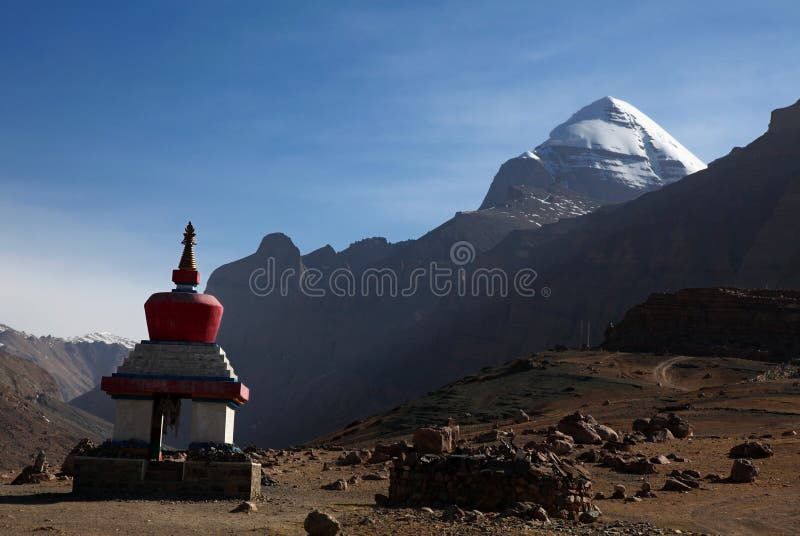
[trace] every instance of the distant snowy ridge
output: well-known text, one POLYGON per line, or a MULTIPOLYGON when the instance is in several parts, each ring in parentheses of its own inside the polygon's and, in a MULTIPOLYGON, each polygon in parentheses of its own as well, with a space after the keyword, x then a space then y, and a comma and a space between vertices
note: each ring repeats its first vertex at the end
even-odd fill
POLYGON ((115 335, 109 332, 94 332, 82 336, 65 339, 69 342, 76 343, 94 343, 117 344, 129 349, 133 349, 136 343, 135 341, 115 335))
POLYGON ((603 202, 617 202, 629 200, 645 192, 659 188, 705 168, 705 164, 643 112, 627 102, 611 97, 604 97, 581 109, 563 123, 552 130, 548 139, 534 149, 506 162, 496 176, 481 208, 489 208, 505 201, 509 187, 526 185, 545 188, 550 184, 557 184, 603 202))

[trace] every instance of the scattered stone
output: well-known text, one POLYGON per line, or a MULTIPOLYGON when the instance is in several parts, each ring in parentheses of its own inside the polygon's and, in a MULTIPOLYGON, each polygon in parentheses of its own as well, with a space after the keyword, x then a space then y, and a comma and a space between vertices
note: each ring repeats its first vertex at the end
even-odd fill
POLYGON ((745 458, 758 459, 770 457, 774 455, 774 451, 769 444, 756 441, 749 441, 742 444, 737 445, 732 448, 729 453, 729 457, 734 458, 745 458))
POLYGON ((613 499, 625 499, 626 495, 626 488, 624 485, 620 484, 615 484, 613 493, 611 497, 613 499))
POLYGON ((626 497, 625 500, 626 503, 637 502, 641 502, 642 500, 640 497, 636 496, 632 496, 630 497, 626 497))
POLYGON ((21 472, 11 483, 11 485, 34 484, 52 480, 56 478, 49 470, 49 465, 46 460, 45 452, 40 450, 37 455, 33 464, 24 468, 21 472))
POLYGON ((651 484, 647 481, 644 481, 641 486, 640 490, 635 493, 636 497, 645 498, 655 498, 656 494, 652 490, 651 484))
POLYGON ((671 463, 669 459, 665 456, 663 455, 658 455, 660 456, 655 456, 650 458, 650 461, 655 464, 666 465, 664 464, 669 464, 671 463))
POLYGON ((579 521, 583 523, 593 523, 599 520, 601 514, 600 511, 595 509, 596 510, 590 510, 582 512, 579 517, 579 521))
POLYGON ((389 497, 384 494, 378 493, 374 495, 374 498, 376 505, 380 507, 385 506, 389 504, 389 497))
POLYGON ((425 453, 438 454, 451 452, 457 442, 460 438, 460 428, 456 425, 451 426, 433 427, 425 427, 417 429, 414 433, 413 439, 414 447, 418 453, 425 453))
POLYGON ((736 459, 733 463, 729 479, 733 482, 740 483, 749 483, 754 481, 760 472, 759 468, 751 459, 736 459))
POLYGON ((595 429, 597 423, 594 418, 590 415, 585 416, 579 412, 575 413, 562 418, 557 425, 557 430, 572 437, 576 443, 591 444, 598 444, 602 443, 602 438, 595 429))
POLYGON ((341 527, 338 521, 331 515, 315 509, 308 514, 304 522, 304 528, 309 536, 335 536, 340 532, 341 527))
POLYGON ((609 406, 610 404, 610 400, 607 399, 602 402, 603 407, 604 406, 609 406))
POLYGON ((62 464, 61 473, 67 476, 74 476, 74 458, 77 456, 85 456, 91 453, 96 447, 93 441, 89 438, 82 438, 79 442, 69 453, 62 464))
POLYGON ((357 485, 360 483, 361 479, 358 475, 354 475, 349 479, 347 481, 348 485, 357 485))
POLYGON ((601 440, 606 441, 619 441, 619 434, 614 430, 608 426, 600 424, 596 424, 593 429, 600 436, 601 440))
POLYGON ((531 417, 522 409, 519 409, 515 416, 514 417, 514 422, 518 424, 526 423, 531 421, 531 417))
POLYGON ((466 515, 462 509, 456 505, 451 505, 444 509, 440 519, 443 521, 455 521, 464 519, 466 515))
POLYGON ((368 450, 362 450, 358 451, 352 451, 341 455, 337 460, 337 465, 344 466, 349 466, 363 464, 370 460, 371 456, 371 452, 368 450))
POLYGON ((549 522, 549 517, 545 509, 539 505, 531 502, 517 502, 509 508, 504 511, 501 515, 508 517, 517 517, 522 519, 549 522))
POLYGON ((605 493, 601 492, 597 492, 594 496, 594 500, 606 500, 606 496, 605 493))
POLYGON ((673 453, 667 454, 667 458, 672 461, 678 463, 688 463, 690 460, 684 457, 678 456, 673 453))
POLYGON ((258 511, 257 505, 251 501, 243 501, 229 512, 234 513, 245 513, 250 514, 258 511))
POLYGON ((788 430, 790 431, 784 431, 782 434, 783 437, 792 437, 797 436, 797 432, 793 430, 788 430))
POLYGON ((388 474, 379 472, 377 473, 369 473, 364 475, 362 480, 369 481, 375 481, 388 480, 389 478, 388 474))
POLYGON ((690 486, 675 478, 667 478, 663 487, 662 486, 662 491, 686 492, 691 491, 692 488, 690 486))
POLYGON ((382 444, 376 444, 372 456, 369 461, 372 463, 382 463, 390 460, 394 458, 399 458, 404 454, 412 450, 413 446, 409 443, 405 441, 399 441, 388 445, 382 444))
POLYGON ((429 507, 422 507, 421 510, 422 512, 433 515, 434 513, 433 509, 432 509, 429 507))
POLYGON ((332 491, 345 491, 348 489, 348 485, 346 481, 342 479, 340 479, 330 483, 322 486, 322 489, 332 491))
POLYGON ((274 479, 269 476, 265 475, 262 474, 261 483, 262 486, 276 486, 278 485, 278 481, 274 479))

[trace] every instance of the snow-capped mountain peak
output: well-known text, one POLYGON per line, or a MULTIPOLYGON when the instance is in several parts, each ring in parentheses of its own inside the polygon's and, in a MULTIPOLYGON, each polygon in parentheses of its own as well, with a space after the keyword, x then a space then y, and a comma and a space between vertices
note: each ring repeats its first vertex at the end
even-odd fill
POLYGON ((129 349, 133 349, 136 343, 135 341, 115 335, 109 332, 95 332, 67 339, 68 342, 77 343, 85 342, 86 343, 94 343, 117 344, 129 349))
POLYGON ((631 199, 645 192, 676 181, 687 175, 706 168, 705 164, 644 113, 629 103, 609 96, 600 99, 580 109, 566 121, 553 129, 548 139, 533 150, 507 162, 498 173, 481 208, 487 208, 504 201, 509 186, 542 186, 544 182, 549 181, 603 202, 618 202, 631 199), (528 163, 511 165, 515 160, 524 160, 528 163))

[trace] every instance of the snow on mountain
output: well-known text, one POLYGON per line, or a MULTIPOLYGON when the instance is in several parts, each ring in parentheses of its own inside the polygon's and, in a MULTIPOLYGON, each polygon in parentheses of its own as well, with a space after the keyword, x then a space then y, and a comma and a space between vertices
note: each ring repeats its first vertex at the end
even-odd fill
POLYGON ((95 332, 80 336, 67 339, 68 342, 77 343, 85 342, 88 343, 94 343, 117 344, 129 349, 133 349, 136 343, 135 341, 115 335, 109 332, 95 332))
POLYGON ((504 202, 509 186, 526 185, 542 188, 548 184, 557 184, 603 202, 621 202, 676 181, 687 175, 706 168, 705 164, 644 113, 629 103, 612 97, 604 97, 581 109, 566 121, 551 131, 549 139, 534 149, 506 162, 497 174, 481 208, 486 208, 504 202))

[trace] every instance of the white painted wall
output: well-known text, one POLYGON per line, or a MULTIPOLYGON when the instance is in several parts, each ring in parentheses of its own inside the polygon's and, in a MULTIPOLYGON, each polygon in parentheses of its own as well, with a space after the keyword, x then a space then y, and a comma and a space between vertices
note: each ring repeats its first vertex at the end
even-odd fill
POLYGON ((150 429, 153 407, 153 400, 121 399, 115 399, 116 414, 113 435, 113 441, 124 441, 132 439, 136 439, 148 442, 150 441, 150 429))
POLYGON ((199 443, 210 442, 233 444, 235 411, 224 402, 209 402, 192 400, 192 414, 190 430, 191 441, 199 443))

